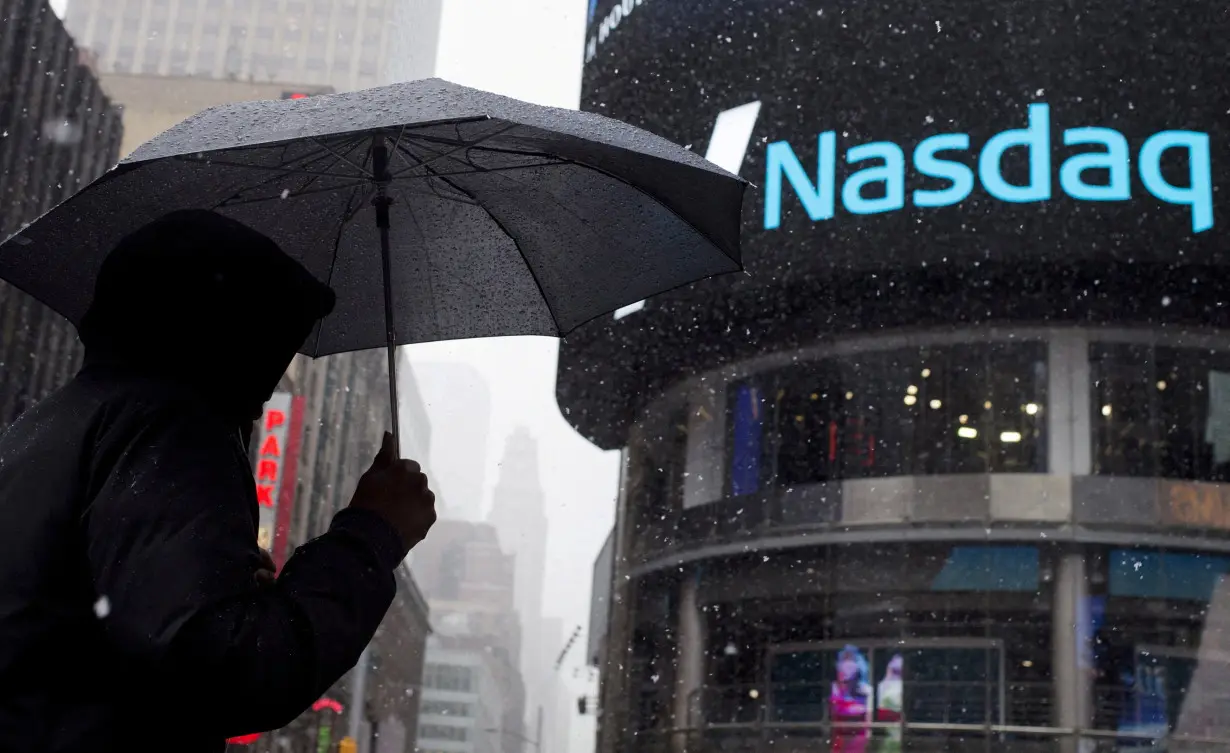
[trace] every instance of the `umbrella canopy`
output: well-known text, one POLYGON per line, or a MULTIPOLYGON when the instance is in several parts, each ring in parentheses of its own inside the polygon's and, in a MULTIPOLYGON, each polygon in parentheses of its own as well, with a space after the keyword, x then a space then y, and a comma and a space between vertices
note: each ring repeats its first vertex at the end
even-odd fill
MULTIPOLYGON (((698 279, 740 269, 739 232, 744 182, 680 146, 600 115, 537 106, 433 79, 363 91, 293 100, 236 103, 206 110, 147 143, 108 174, 0 246, 0 276, 78 324, 88 308, 100 262, 124 235, 172 210, 210 208, 263 232, 337 293, 337 305, 306 342, 301 352, 311 356, 435 340, 514 335, 560 336, 603 313, 698 279)), ((282 291, 269 290, 268 306, 277 306, 282 291)))

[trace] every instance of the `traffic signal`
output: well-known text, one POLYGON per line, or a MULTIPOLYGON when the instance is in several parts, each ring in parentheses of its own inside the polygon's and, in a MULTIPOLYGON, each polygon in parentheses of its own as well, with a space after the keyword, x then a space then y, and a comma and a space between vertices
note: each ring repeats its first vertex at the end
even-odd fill
POLYGON ((357 753, 357 742, 352 738, 348 736, 343 738, 342 738, 338 745, 338 753, 357 753))

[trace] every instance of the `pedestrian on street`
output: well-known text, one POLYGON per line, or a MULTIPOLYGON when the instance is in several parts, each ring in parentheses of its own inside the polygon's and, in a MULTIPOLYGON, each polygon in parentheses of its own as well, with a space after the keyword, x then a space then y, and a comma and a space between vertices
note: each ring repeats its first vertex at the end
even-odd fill
POLYGON ((22 415, 0 439, 0 750, 16 753, 108 753, 112 751, 222 751, 227 737, 284 727, 357 662, 395 596, 394 570, 435 523, 434 496, 417 462, 399 459, 390 435, 327 533, 301 546, 274 579, 268 556, 256 545, 257 497, 247 450, 254 424, 296 352, 334 304, 334 294, 263 235, 210 211, 190 210, 167 215, 124 238, 103 263, 80 334, 86 349, 85 365, 68 385, 22 415))

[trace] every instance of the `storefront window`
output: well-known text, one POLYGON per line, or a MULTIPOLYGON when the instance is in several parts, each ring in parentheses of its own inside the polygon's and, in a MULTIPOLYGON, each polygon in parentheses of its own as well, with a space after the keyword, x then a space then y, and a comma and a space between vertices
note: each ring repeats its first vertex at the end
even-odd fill
POLYGON ((731 385, 728 439, 731 494, 756 492, 772 475, 780 487, 852 478, 959 473, 1045 472, 1046 347, 1040 342, 942 346, 853 354, 807 363, 731 385))
POLYGON ((1178 478, 1207 481, 1230 480, 1230 354, 1192 348, 1188 349, 1121 344, 1095 344, 1090 351, 1094 418, 1094 469, 1097 474, 1111 475, 1178 478))

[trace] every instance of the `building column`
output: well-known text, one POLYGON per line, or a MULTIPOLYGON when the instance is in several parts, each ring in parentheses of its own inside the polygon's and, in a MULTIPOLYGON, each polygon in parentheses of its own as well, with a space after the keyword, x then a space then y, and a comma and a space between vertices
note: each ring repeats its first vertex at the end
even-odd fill
POLYGON ((1088 334, 1081 330, 1063 328, 1051 330, 1048 334, 1048 378, 1046 414, 1047 422, 1046 428, 1048 445, 1047 470, 1051 475, 1074 476, 1089 475, 1092 471, 1091 445, 1092 433, 1092 406, 1088 334))
MULTIPOLYGON (((684 575, 679 587, 678 613, 676 637, 676 672, 673 705, 672 725, 675 730, 687 730, 701 726, 701 691, 704 685, 707 635, 705 622, 699 606, 697 594, 700 571, 695 569, 684 575)), ((688 748, 689 734, 677 732, 673 735, 672 750, 676 753, 684 753, 688 748)))
MULTIPOLYGON (((626 446, 621 453, 612 556, 612 577, 606 635, 602 649, 599 698, 596 711, 596 753, 622 753, 634 727, 632 713, 637 689, 631 678, 633 652, 632 647, 638 599, 638 580, 628 577, 631 537, 628 532, 631 478, 631 451, 626 446)), ((639 430, 634 426, 630 433, 629 447, 635 446, 639 430)))
MULTIPOLYGON (((1052 614, 1052 665, 1054 708, 1054 722, 1058 727, 1079 730, 1088 729, 1092 722, 1092 642, 1086 558, 1081 551, 1060 552, 1055 564, 1054 595, 1052 614)), ((1060 750, 1064 753, 1078 753, 1084 748, 1076 737, 1064 737, 1061 742, 1060 750)))

